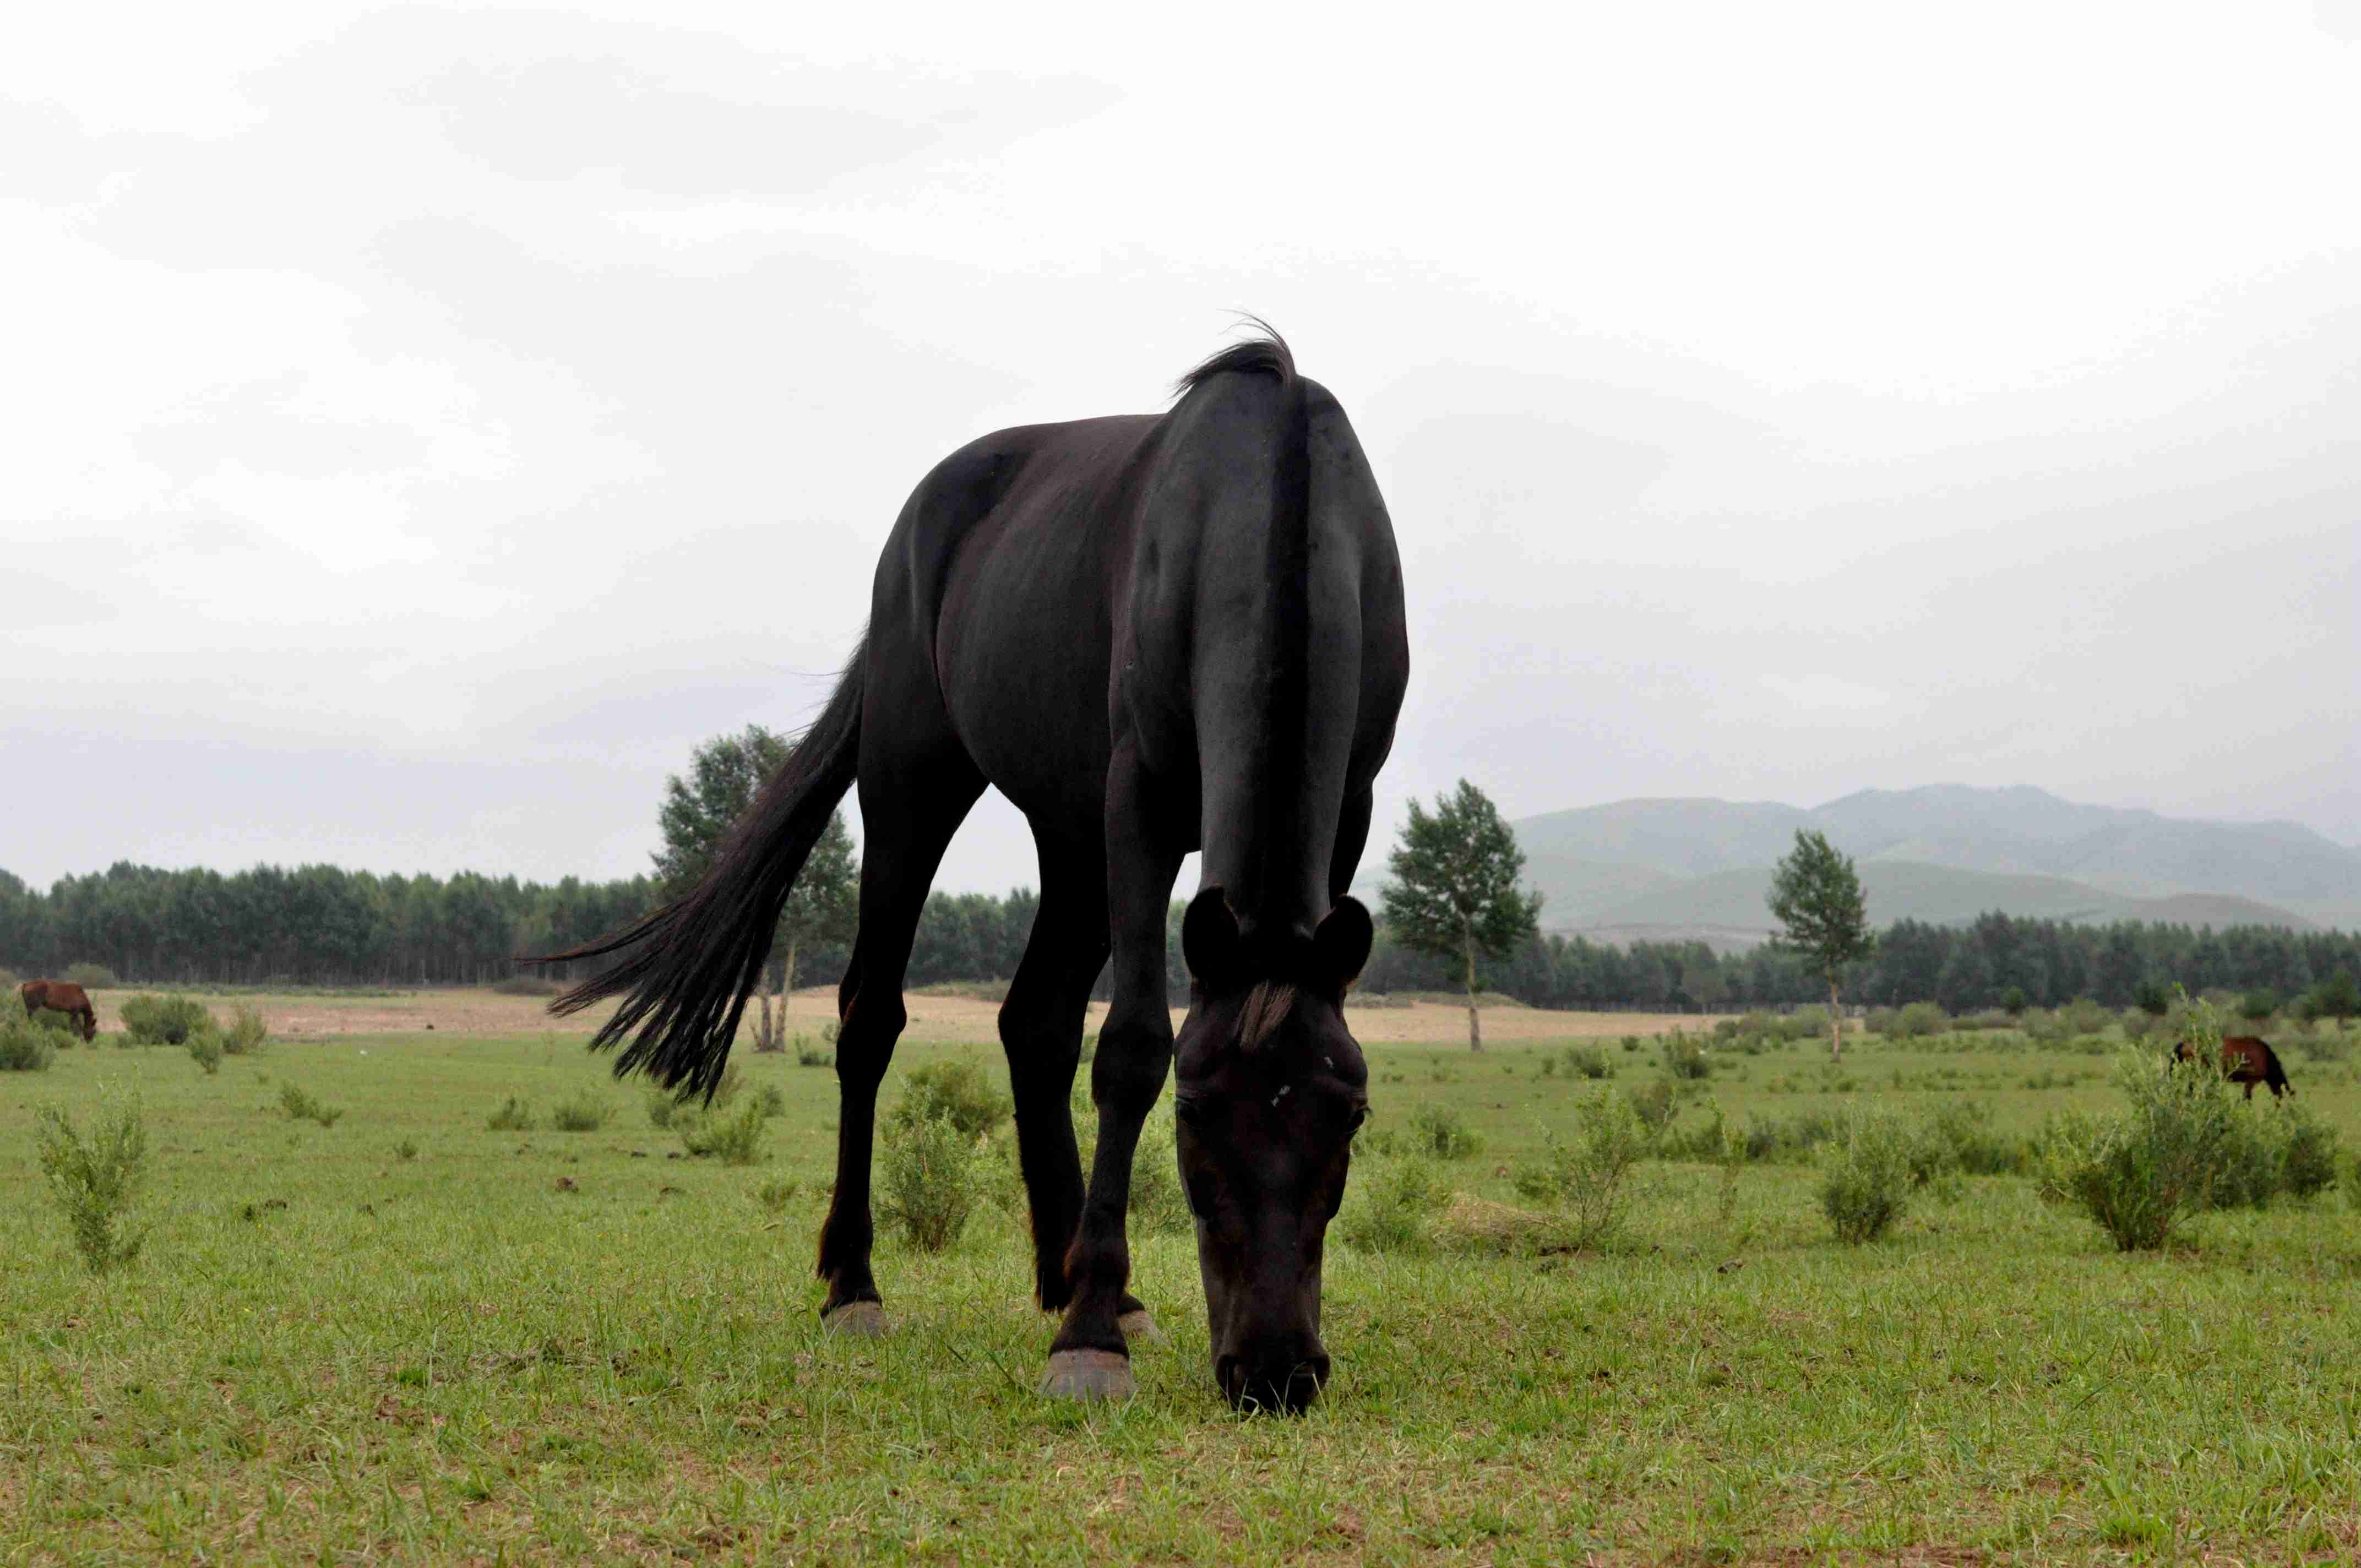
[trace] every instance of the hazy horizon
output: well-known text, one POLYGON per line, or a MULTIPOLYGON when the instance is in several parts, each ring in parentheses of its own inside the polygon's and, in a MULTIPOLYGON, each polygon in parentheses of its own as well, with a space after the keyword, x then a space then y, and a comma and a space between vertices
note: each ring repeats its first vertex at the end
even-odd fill
MULTIPOLYGON (((1637 797, 1824 803, 1866 788, 2031 784, 2068 799, 2220 821, 2288 820, 2361 848, 2361 209, 2345 197, 2361 125, 2361 0, 2241 7, 2004 5, 1937 16, 1870 5, 1677 5, 1589 16, 1469 13, 1438 34, 1213 6, 1171 27, 1092 11, 1030 27, 955 7, 885 17, 694 4, 461 12, 397 5, 52 10, 21 23, 0 73, 0 237, 13 262, 0 504, 0 718, 13 788, 0 864, 38 886, 119 861, 611 878, 646 870, 663 779, 715 733, 810 718, 862 623, 876 552, 910 487, 950 449, 1001 425, 1148 409, 1249 309, 1269 319, 1350 412, 1387 496, 1406 561, 1414 675, 1370 853, 1378 861, 1407 799, 1474 779, 1514 818, 1637 797)), ((938 885, 995 892, 1037 881, 1021 822, 994 796, 955 844, 938 885)))

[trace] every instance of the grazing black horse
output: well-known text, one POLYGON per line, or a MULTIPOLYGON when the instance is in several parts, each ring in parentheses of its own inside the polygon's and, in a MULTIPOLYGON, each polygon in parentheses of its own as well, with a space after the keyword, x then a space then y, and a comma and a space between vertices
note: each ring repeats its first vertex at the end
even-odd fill
POLYGON ((621 963, 552 1004, 562 1013, 623 997, 594 1047, 631 1041, 616 1065, 691 1091, 716 1084, 789 889, 842 794, 856 785, 865 832, 858 938, 840 992, 840 1146, 833 1201, 818 1242, 826 1321, 847 1332, 881 1332, 884 1315, 872 1271, 871 1166, 876 1092, 906 1016, 901 993, 915 928, 945 845, 988 784, 1025 812, 1038 844, 1042 888, 1034 928, 1000 1014, 1031 1212, 1038 1303, 1062 1314, 1043 1387, 1060 1397, 1122 1397, 1133 1389, 1126 1336, 1155 1326, 1127 1288, 1126 1206, 1141 1126, 1175 1062, 1178 1160, 1196 1223, 1216 1380, 1235 1404, 1299 1409, 1317 1396, 1330 1366, 1318 1332, 1323 1235, 1344 1193, 1352 1134, 1367 1114, 1366 1064, 1341 1008, 1373 940, 1369 914, 1346 894, 1370 831, 1372 782, 1390 747, 1409 669, 1400 563, 1386 508, 1345 412, 1273 334, 1225 348, 1183 378, 1169 412, 1003 430, 952 454, 906 502, 874 574, 870 623, 831 699, 690 894, 627 930, 558 958, 625 951, 621 963), (1100 1132, 1086 1190, 1069 1110, 1087 996, 1113 947, 1113 997, 1092 1070, 1100 1132), (1202 847, 1204 875, 1183 924, 1192 1002, 1176 1040, 1165 998, 1166 908, 1182 856, 1202 847))
MULTIPOLYGON (((2255 1085, 2259 1082, 2270 1088, 2274 1099, 2293 1091, 2280 1062, 2268 1043, 2256 1036, 2225 1037, 2221 1041, 2220 1069, 2231 1083, 2245 1085, 2245 1097, 2251 1102, 2255 1085)), ((2200 1048, 2194 1041, 2183 1040, 2175 1047, 2175 1060, 2191 1063, 2199 1058, 2200 1048)))

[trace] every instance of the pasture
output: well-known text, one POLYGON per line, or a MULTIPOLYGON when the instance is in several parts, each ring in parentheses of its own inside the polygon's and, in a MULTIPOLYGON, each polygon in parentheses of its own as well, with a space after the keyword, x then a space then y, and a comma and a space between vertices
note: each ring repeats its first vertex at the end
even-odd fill
MULTIPOLYGON (((878 1273, 897 1332, 882 1342, 839 1342, 819 1332, 811 1252, 832 1157, 834 1078, 787 1055, 733 1058, 785 1102, 753 1167, 693 1159, 568 1032, 545 1030, 530 999, 436 994, 258 999, 280 1038, 209 1076, 173 1048, 71 1047, 48 1071, 0 1075, 0 1560, 1504 1562, 2347 1560, 2361 1552, 2361 1242, 2345 1196, 2205 1216, 2164 1255, 2120 1255, 2081 1216, 2043 1206, 2023 1177, 1972 1177, 1865 1247, 1833 1241, 1806 1164, 1748 1164, 1726 1218, 1709 1165, 1646 1161, 1630 1232, 1599 1253, 1554 1251, 1546 1224, 1504 1231, 1515 1172, 1587 1084, 1543 1063, 1576 1037, 1603 1048, 1617 1089, 1664 1079, 1654 1020, 1488 1013, 1488 1053, 1467 1054, 1452 1008, 1360 1009, 1379 1133, 1400 1135, 1423 1111, 1454 1112, 1483 1147, 1443 1168, 1458 1198, 1432 1252, 1363 1254, 1331 1236, 1323 1333, 1337 1364, 1327 1396, 1302 1420, 1239 1419, 1212 1387, 1192 1244, 1179 1234, 1136 1241, 1136 1286, 1170 1337, 1135 1356, 1142 1394, 1123 1407, 1057 1406, 1033 1393, 1052 1326, 1028 1305, 1019 1220, 989 1202, 949 1254, 919 1256, 881 1226, 878 1273), (140 1092, 152 1147, 142 1256, 114 1275, 87 1277, 41 1197, 32 1121, 49 1103, 87 1121, 103 1078, 140 1092), (588 1087, 614 1106, 598 1131, 550 1131, 549 1110, 588 1087), (329 1127, 284 1113, 288 1083, 346 1113, 329 1127), (539 1112, 532 1132, 487 1126, 511 1096, 539 1112)), ((2109 1104, 2106 1056, 1983 1034, 1857 1046, 1833 1071, 1819 1041, 1719 1052, 1674 1120, 1785 1118, 1871 1102, 1915 1118, 1949 1099, 1988 1103, 1997 1130, 2029 1133, 2051 1110, 2109 1104)), ((985 1003, 919 997, 895 1071, 960 1055, 996 1063, 985 1003)), ((2361 1082, 2351 1065, 2282 1048, 2302 1102, 2361 1145, 2361 1082)))

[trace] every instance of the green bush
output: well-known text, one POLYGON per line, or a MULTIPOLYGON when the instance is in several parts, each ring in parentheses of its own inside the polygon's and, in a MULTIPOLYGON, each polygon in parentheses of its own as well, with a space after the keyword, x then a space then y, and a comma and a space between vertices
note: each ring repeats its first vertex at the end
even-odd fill
POLYGON ((139 1100, 122 1100, 102 1087, 102 1105, 86 1143, 61 1111, 44 1105, 36 1115, 38 1157, 51 1201, 66 1219, 74 1244, 91 1274, 100 1275, 136 1257, 147 1233, 127 1229, 146 1166, 147 1138, 139 1100))
POLYGON ((1541 1069, 1543 1076, 1553 1076, 1561 1068, 1567 1078, 1598 1080, 1611 1078, 1615 1067, 1603 1050, 1597 1047, 1568 1045, 1554 1057, 1543 1057, 1541 1069))
POLYGON ((345 1114, 344 1109, 329 1107, 298 1085, 289 1082, 282 1084, 280 1094, 281 1107, 291 1120, 311 1120, 324 1128, 331 1127, 345 1114))
POLYGON ((2250 1023, 2260 1023, 2270 1018, 2279 1009, 2279 1002, 2275 992, 2266 988, 2248 992, 2239 1000, 2238 1010, 2240 1016, 2250 1023))
POLYGON ((120 983, 115 972, 105 965, 85 962, 78 962, 68 966, 60 978, 70 983, 81 985, 86 989, 115 989, 120 983))
POLYGON ((529 1104, 513 1094, 505 1098, 502 1103, 488 1119, 487 1128, 494 1132, 532 1132, 537 1127, 537 1120, 529 1104))
POLYGON ((594 1089, 586 1087, 555 1105, 551 1112, 551 1127, 557 1132, 577 1133, 595 1132, 601 1129, 615 1113, 615 1107, 610 1098, 594 1089))
POLYGON ((121 1016, 128 1044, 185 1046, 192 1033, 212 1026, 211 1014, 203 1003, 192 998, 177 994, 159 996, 145 992, 126 999, 121 1006, 121 1016))
POLYGON ((833 1051, 808 1045, 798 1036, 795 1053, 798 1067, 826 1069, 832 1068, 836 1064, 833 1051))
POLYGON ((204 1027, 190 1032, 185 1047, 190 1056, 207 1076, 217 1075, 225 1053, 225 1042, 220 1031, 208 1020, 204 1027))
POLYGON ((1415 1153, 1375 1161, 1361 1180, 1355 1183, 1337 1222, 1339 1238, 1356 1250, 1370 1253, 1419 1253, 1433 1245, 1435 1220, 1449 1202, 1450 1194, 1438 1168, 1430 1159, 1415 1153))
POLYGON ((947 1116, 930 1114, 888 1121, 880 1163, 877 1211, 881 1218, 899 1229, 912 1246, 925 1253, 941 1253, 958 1240, 972 1215, 979 1184, 977 1138, 947 1116))
POLYGON ((2354 1046, 2353 1038, 2324 1026, 2299 1042, 2299 1047, 2310 1062, 2323 1064, 2342 1063, 2351 1057, 2354 1046))
POLYGON ((1918 1038, 1942 1032, 1947 1027, 1948 1020, 1941 1007, 1935 1003, 1923 1001, 1907 1003, 1894 1012, 1890 1020, 1890 1029, 1880 1029, 1881 1035, 1889 1033, 1894 1038, 1918 1038))
MULTIPOLYGON (((0 1017, 0 1071, 47 1071, 54 1063, 57 1048, 51 1032, 18 1016, 0 1017)), ((0 1005, 14 1005, 10 1003, 0 1002, 0 1005)))
POLYGON ((783 1090, 774 1084, 764 1084, 757 1092, 755 1102, 764 1118, 776 1118, 784 1115, 786 1109, 786 1100, 783 1090))
POLYGON ((1711 1062, 1702 1044, 1677 1032, 1664 1037, 1661 1046, 1663 1065, 1668 1076, 1676 1080, 1701 1080, 1709 1077, 1712 1070, 1711 1062))
POLYGON ((1455 1109, 1433 1106, 1420 1109, 1410 1120, 1411 1141, 1420 1153, 1433 1158, 1455 1161, 1470 1158, 1481 1152, 1482 1141, 1455 1109))
POLYGON ((2309 1201, 2336 1184, 2343 1157, 2338 1132, 2306 1110, 2286 1106, 2276 1118, 2284 1128, 2279 1140, 2279 1184, 2282 1191, 2301 1201, 2309 1201))
POLYGON ((1652 1138, 1661 1135, 1671 1123, 1677 1111, 1676 1096, 1672 1083, 1662 1079, 1629 1088, 1625 1092, 1633 1111, 1652 1138))
POLYGON ((934 1062, 912 1071, 906 1079, 898 1100, 887 1120, 907 1125, 928 1120, 944 1120, 961 1130, 972 1141, 988 1137, 1010 1116, 1013 1107, 1009 1099, 994 1086, 982 1065, 971 1058, 934 1062))
POLYGON ((1574 1221, 1568 1245, 1587 1249, 1605 1243, 1620 1232, 1627 1219, 1630 1193, 1627 1179, 1632 1168, 1646 1153, 1650 1137, 1628 1098, 1602 1088, 1587 1091, 1575 1102, 1572 1135, 1562 1137, 1554 1127, 1545 1134, 1545 1151, 1541 1163, 1524 1166, 1515 1175, 1516 1190, 1529 1201, 1546 1203, 1565 1212, 1574 1221))
POLYGON ((750 1166, 759 1161, 766 1120, 759 1102, 751 1101, 730 1113, 684 1114, 674 1122, 687 1153, 696 1157, 716 1157, 730 1166, 750 1166))
POLYGON ((2202 1062, 2178 1071, 2170 1058, 2151 1050, 2127 1047, 2118 1053, 2114 1078, 2129 1103, 2125 1112, 2103 1119, 2070 1113, 2054 1118, 2044 1131, 2036 1160, 2039 1192, 2048 1202, 2081 1208, 2123 1251, 2161 1249, 2182 1221, 2217 1202, 2216 1187, 2240 1190, 2233 1167, 2250 1168, 2238 1148, 2247 1132, 2241 1125, 2227 1080, 2202 1062))
POLYGON ((1905 1213, 1917 1174, 1913 1165, 1919 1145, 1893 1117, 1877 1113, 1858 1113, 1847 1117, 1839 1136, 1821 1149, 1820 1204, 1839 1242, 1861 1245, 1881 1236, 1905 1213))
POLYGON ((1144 1124, 1133 1162, 1127 1210, 1130 1234, 1185 1233, 1192 1228, 1191 1215, 1179 1178, 1172 1116, 1169 1108, 1161 1108, 1144 1124))
POLYGON ((658 1089, 650 1091, 645 1101, 646 1116, 651 1125, 658 1130, 668 1129, 683 1109, 671 1091, 658 1089))
POLYGON ((2028 1164, 2029 1150, 2022 1141, 1994 1133, 1991 1128, 1992 1112, 1988 1102, 1951 1098, 1940 1103, 1922 1130, 1922 1141, 1929 1151, 1919 1157, 1919 1167, 1928 1172, 1922 1184, 1947 1171, 1980 1176, 2019 1174, 2028 1164))
POLYGON ((223 1034, 223 1050, 229 1055, 260 1055, 268 1044, 268 1028, 259 1012, 252 1006, 241 1003, 235 1008, 231 1027, 223 1034))

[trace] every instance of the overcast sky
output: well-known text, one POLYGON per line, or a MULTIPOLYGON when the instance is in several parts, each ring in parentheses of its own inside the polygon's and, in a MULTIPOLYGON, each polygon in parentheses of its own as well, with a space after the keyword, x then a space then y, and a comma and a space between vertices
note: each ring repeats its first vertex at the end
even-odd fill
MULTIPOLYGON (((1408 572, 1416 673, 1379 810, 1470 776, 1514 816, 1642 795, 1820 801, 1867 786, 2036 784, 2075 799, 2231 818, 2287 817, 2361 842, 2361 3, 1609 5, 1294 13, 1288 7, 944 9, 740 5, 362 6, 49 5, 10 16, 0 60, 0 864, 38 883, 128 859, 169 866, 324 860, 359 868, 615 876, 646 868, 662 778, 714 732, 808 718, 862 621, 875 554, 910 486, 946 451, 998 425, 1158 408, 1170 378, 1223 341, 1235 308, 1267 315, 1351 412, 1389 499, 1408 572)), ((942 884, 992 890, 1035 880, 1021 821, 994 800, 955 845, 942 884)))

